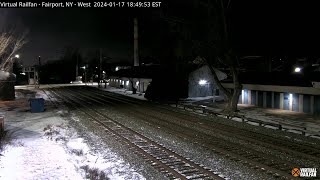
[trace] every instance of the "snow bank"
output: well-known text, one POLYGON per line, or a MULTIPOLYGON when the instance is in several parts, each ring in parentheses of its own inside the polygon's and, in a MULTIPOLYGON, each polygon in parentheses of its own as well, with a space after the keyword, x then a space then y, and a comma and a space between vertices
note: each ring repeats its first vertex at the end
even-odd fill
POLYGON ((73 139, 66 143, 67 147, 71 152, 75 152, 80 154, 87 153, 89 150, 88 146, 84 143, 83 144, 83 139, 81 138, 75 138, 77 139, 73 139))
POLYGON ((22 141, 23 144, 19 145, 15 144, 11 145, 5 147, 4 155, 0 160, 0 179, 82 179, 82 177, 76 170, 72 162, 70 162, 70 157, 65 152, 64 148, 57 144, 51 142, 46 139, 38 139, 35 141, 32 139, 22 141))
POLYGON ((63 125, 59 125, 57 126, 49 126, 45 128, 45 133, 50 140, 60 143, 65 148, 66 153, 68 151, 69 161, 73 163, 78 172, 82 174, 82 178, 95 179, 98 177, 101 179, 146 179, 138 173, 127 164, 119 157, 109 149, 105 148, 101 151, 96 149, 92 150, 85 141, 85 139, 78 136, 74 129, 63 125))

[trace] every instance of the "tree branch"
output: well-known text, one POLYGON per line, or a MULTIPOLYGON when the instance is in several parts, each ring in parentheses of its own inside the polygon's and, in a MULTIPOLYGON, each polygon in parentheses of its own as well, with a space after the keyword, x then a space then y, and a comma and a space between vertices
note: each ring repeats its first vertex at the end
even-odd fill
POLYGON ((213 67, 211 63, 207 60, 207 63, 212 74, 215 82, 216 84, 219 88, 220 89, 224 92, 224 93, 230 100, 230 97, 233 95, 224 87, 223 87, 213 67))

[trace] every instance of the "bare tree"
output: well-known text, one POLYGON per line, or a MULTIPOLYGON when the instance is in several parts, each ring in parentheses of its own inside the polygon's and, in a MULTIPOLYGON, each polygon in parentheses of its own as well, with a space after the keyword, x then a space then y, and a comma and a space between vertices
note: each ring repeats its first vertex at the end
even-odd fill
POLYGON ((4 10, 0 12, 0 28, 1 26, 0 33, 0 70, 10 72, 12 72, 12 66, 14 62, 14 60, 13 56, 22 48, 25 43, 27 43, 26 37, 28 33, 28 30, 25 30, 25 28, 21 22, 17 19, 12 19, 10 14, 8 10, 4 10))
POLYGON ((14 86, 16 78, 14 74, 12 73, 13 69, 14 60, 15 60, 14 56, 23 46, 27 42, 26 37, 29 31, 23 31, 23 33, 19 33, 22 27, 18 20, 11 20, 8 24, 8 14, 6 10, 0 12, 0 27, 3 29, 0 29, 0 81, 1 79, 0 86, 0 100, 11 100, 15 98, 15 91, 14 86))
POLYGON ((1 32, 0 39, 0 57, 2 57, 2 60, 0 66, 0 70, 6 71, 8 72, 12 72, 12 66, 14 62, 13 56, 16 54, 19 49, 20 49, 27 43, 26 36, 28 33, 28 31, 23 32, 20 36, 16 36, 12 31, 8 32, 1 32))
POLYGON ((207 53, 206 63, 207 63, 218 88, 222 91, 227 99, 227 103, 224 111, 227 113, 232 113, 237 111, 237 106, 240 94, 242 89, 242 85, 239 80, 239 68, 238 57, 234 52, 231 45, 230 40, 227 17, 229 11, 231 11, 230 4, 231 0, 207 0, 208 16, 208 40, 205 44, 200 46, 207 48, 210 53, 207 53), (232 78, 233 82, 233 89, 226 89, 221 83, 214 69, 214 68, 220 65, 224 65, 229 70, 229 74, 232 78))

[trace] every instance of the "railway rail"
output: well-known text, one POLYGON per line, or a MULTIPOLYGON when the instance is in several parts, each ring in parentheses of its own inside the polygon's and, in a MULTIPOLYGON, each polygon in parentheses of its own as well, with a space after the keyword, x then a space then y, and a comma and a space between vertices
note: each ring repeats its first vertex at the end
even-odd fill
MULTIPOLYGON (((279 161, 278 158, 270 156, 265 158, 265 155, 250 148, 241 147, 237 144, 233 144, 232 142, 226 142, 225 140, 217 138, 210 136, 208 138, 208 134, 200 134, 202 133, 194 134, 186 133, 194 130, 183 128, 185 129, 177 128, 180 126, 177 124, 168 124, 164 125, 163 121, 170 122, 156 116, 152 116, 150 119, 150 115, 146 116, 146 114, 136 115, 140 113, 134 113, 126 111, 131 117, 136 117, 143 120, 150 122, 153 118, 152 124, 166 128, 164 129, 169 129, 176 135, 185 138, 191 139, 196 142, 203 142, 198 145, 205 145, 205 147, 218 154, 225 156, 233 161, 237 161, 243 164, 259 171, 266 172, 271 175, 277 178, 282 177, 280 178, 288 179, 292 178, 290 173, 293 167, 299 167, 299 165, 291 163, 292 162, 279 161)), ((111 102, 104 101, 100 99, 88 94, 86 96, 91 96, 92 100, 93 100, 101 105, 105 105, 111 102)), ((79 100, 84 99, 91 99, 87 97, 80 92, 78 92, 77 97, 79 100)), ((125 109, 131 109, 129 107, 125 109)), ((115 104, 112 105, 115 106, 115 104)))
MULTIPOLYGON (((274 157, 267 157, 257 151, 242 147, 240 149, 236 144, 228 143, 221 143, 225 141, 209 134, 203 134, 199 133, 194 136, 194 134, 186 133, 192 131, 192 128, 184 127, 180 124, 173 123, 182 121, 192 126, 196 125, 205 130, 213 130, 212 124, 204 123, 198 118, 181 113, 175 113, 175 117, 169 112, 166 108, 150 107, 146 103, 132 100, 116 96, 115 97, 108 93, 104 93, 100 91, 91 90, 88 92, 77 90, 64 89, 62 90, 54 91, 54 94, 62 99, 72 106, 78 104, 90 110, 89 116, 95 117, 99 123, 99 121, 105 125, 110 124, 110 118, 101 112, 92 108, 85 104, 92 104, 120 106, 119 103, 130 104, 124 112, 145 121, 151 121, 153 123, 175 132, 177 136, 191 138, 211 149, 215 152, 223 155, 232 160, 240 162, 247 166, 261 171, 265 171, 275 177, 280 177, 286 179, 292 179, 290 172, 293 167, 304 167, 298 164, 277 159, 274 157), (149 111, 143 110, 139 111, 131 107, 136 107, 141 106, 149 111), (210 138, 201 138, 209 135, 210 138), (96 118, 100 116, 100 120, 96 118), (93 115, 91 113, 99 115, 93 115), (103 120, 103 118, 108 120, 103 120)), ((294 156, 305 157, 316 162, 319 160, 318 152, 314 147, 298 143, 289 146, 285 139, 275 139, 274 137, 263 134, 241 129, 218 123, 218 129, 215 125, 215 132, 228 136, 236 137, 254 144, 283 151, 294 156), (229 132, 231 129, 232 133, 229 132)), ((141 151, 143 146, 141 146, 138 152, 149 161, 155 165, 160 167, 160 170, 168 174, 168 177, 185 178, 189 179, 193 177, 208 178, 212 178, 209 174, 201 173, 197 176, 197 171, 198 167, 190 171, 185 175, 179 176, 179 170, 172 172, 161 166, 166 166, 166 161, 158 161, 151 159, 150 155, 144 155, 141 151)), ((126 136, 124 141, 132 146, 137 142, 143 145, 153 146, 149 144, 138 141, 133 142, 129 139, 133 136, 126 136)), ((120 132, 122 128, 111 128, 111 133, 117 133, 118 129, 120 132)), ((213 178, 221 178, 213 173, 213 178)), ((129 134, 125 130, 122 134, 129 134)), ((146 151, 154 152, 151 149, 146 151)), ((157 157, 156 152, 155 155, 151 157, 157 157)), ((177 160, 168 159, 175 162, 177 160)), ((195 164, 197 166, 202 167, 201 165, 195 164)), ((112 122, 117 124, 119 122, 112 122)), ((184 157, 180 156, 178 159, 184 157)))
POLYGON ((79 106, 86 108, 81 110, 82 112, 103 127, 109 132, 113 134, 117 138, 126 144, 131 149, 141 156, 162 172, 170 179, 224 179, 224 177, 221 177, 208 168, 194 162, 189 159, 182 156, 168 149, 137 132, 131 129, 124 126, 118 122, 113 120, 113 119, 89 106, 87 103, 79 101, 76 97, 70 94, 67 96, 65 92, 63 93, 51 90, 52 93, 57 97, 61 99, 70 106, 76 109, 79 109, 79 106))
MULTIPOLYGON (((296 157, 305 158, 315 161, 320 162, 320 155, 319 146, 315 147, 305 143, 299 142, 292 142, 287 139, 283 139, 275 138, 271 136, 247 130, 248 129, 244 130, 240 128, 236 128, 225 124, 214 124, 203 122, 199 117, 191 116, 188 114, 179 114, 175 113, 175 116, 168 116, 168 110, 166 109, 164 110, 158 107, 156 110, 147 106, 143 106, 149 110, 147 111, 139 111, 139 109, 135 109, 135 111, 138 111, 143 114, 147 114, 156 118, 160 116, 154 116, 154 113, 161 113, 161 117, 165 117, 165 119, 170 119, 178 122, 182 120, 187 121, 193 125, 191 126, 195 126, 195 125, 204 130, 212 131, 229 136, 239 138, 257 145, 263 146, 269 148, 271 147, 280 151, 287 152, 285 153, 291 154, 296 157)), ((115 100, 120 101, 113 97, 104 93, 95 92, 91 91, 97 96, 115 100)), ((135 103, 131 101, 126 101, 123 97, 120 102, 129 103, 135 103)))

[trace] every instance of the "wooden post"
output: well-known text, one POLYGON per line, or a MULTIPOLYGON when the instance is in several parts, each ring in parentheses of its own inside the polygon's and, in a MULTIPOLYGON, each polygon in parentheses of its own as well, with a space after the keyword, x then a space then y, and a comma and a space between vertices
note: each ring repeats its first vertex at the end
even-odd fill
POLYGON ((2 134, 4 130, 4 117, 2 116, 0 116, 0 134, 2 134))

